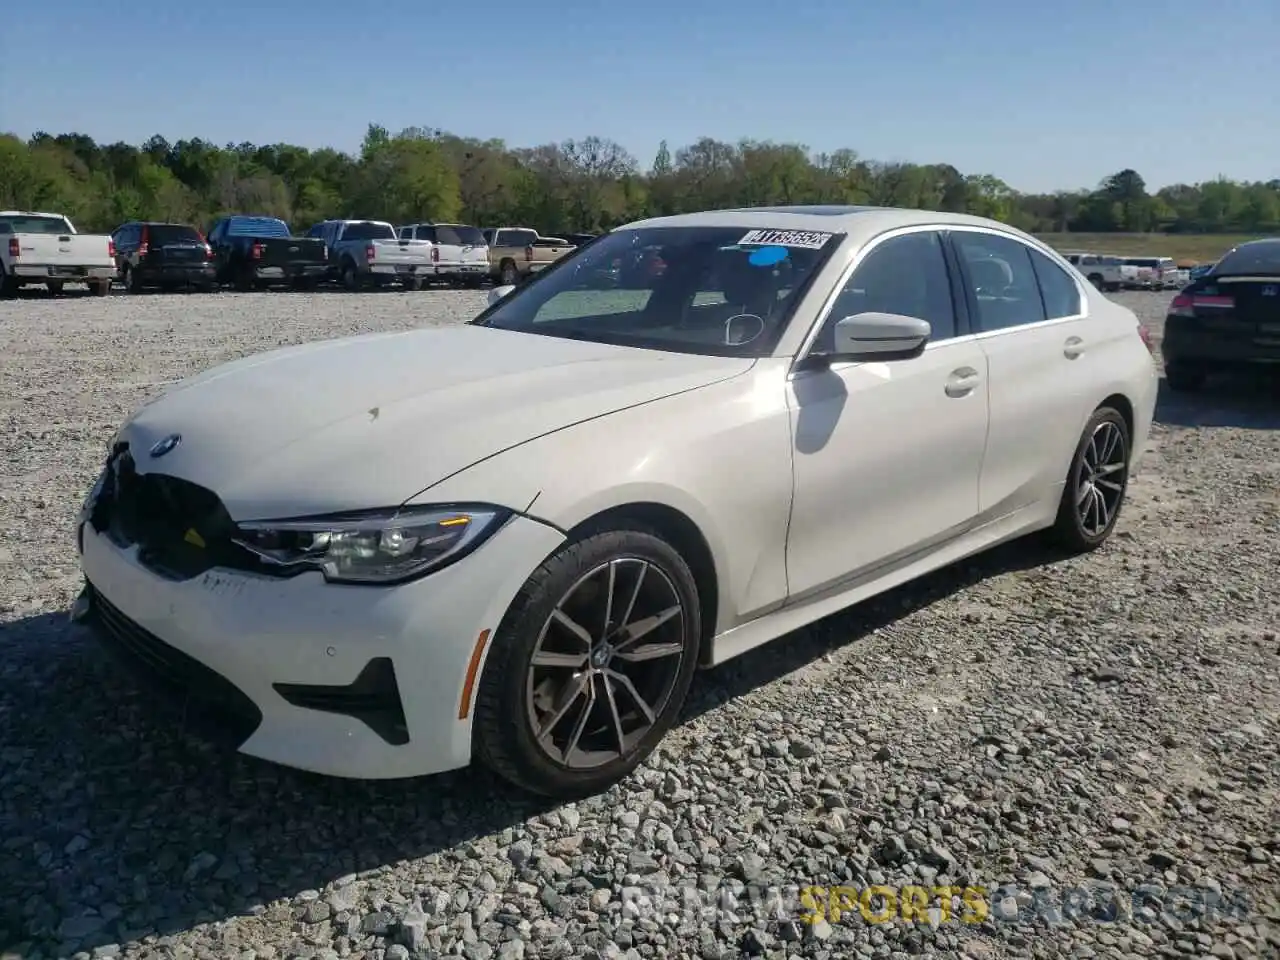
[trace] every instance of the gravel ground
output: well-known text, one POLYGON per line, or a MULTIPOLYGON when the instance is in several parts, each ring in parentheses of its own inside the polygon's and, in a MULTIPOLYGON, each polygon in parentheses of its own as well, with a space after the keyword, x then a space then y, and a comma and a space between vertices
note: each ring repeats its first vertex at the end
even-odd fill
MULTIPOLYGON (((685 722, 634 777, 605 796, 558 808, 513 796, 481 771, 389 785, 331 781, 212 751, 179 734, 64 615, 79 587, 70 524, 116 425, 160 384, 239 355, 310 339, 463 320, 482 306, 482 293, 236 294, 44 299, 0 303, 0 413, 4 423, 0 519, 0 957, 260 957, 647 957, 1140 956, 1276 957, 1280 952, 1280 590, 1280 402, 1264 390, 1235 383, 1193 401, 1162 399, 1150 452, 1112 544, 1089 558, 1059 561, 1017 544, 885 596, 700 677, 685 722), (855 908, 835 922, 801 923, 796 885, 985 887, 986 920, 955 899, 913 922, 868 923, 855 908)), ((1168 294, 1118 294, 1158 331, 1168 294)))

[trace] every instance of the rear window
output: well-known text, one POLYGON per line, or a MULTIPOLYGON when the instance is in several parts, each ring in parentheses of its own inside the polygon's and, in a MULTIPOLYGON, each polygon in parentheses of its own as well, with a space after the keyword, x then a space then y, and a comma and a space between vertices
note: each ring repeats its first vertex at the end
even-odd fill
POLYGON ((289 228, 284 221, 276 218, 262 217, 234 217, 228 221, 226 232, 227 236, 248 236, 266 238, 286 238, 290 236, 289 228))
POLYGON ((386 222, 359 221, 346 224, 342 234, 342 240, 380 240, 387 239, 396 240, 395 230, 386 222))
POLYGON ((1245 245, 1229 252, 1211 270, 1213 276, 1238 275, 1280 276, 1280 242, 1269 242, 1255 245, 1245 245))
POLYGON ((0 217, 0 233, 6 234, 19 233, 63 235, 74 232, 71 225, 65 217, 43 216, 28 216, 22 215, 0 217))
POLYGON ((157 224, 147 226, 147 233, 149 244, 160 246, 168 244, 193 243, 202 244, 203 240, 197 230, 190 226, 163 224, 157 224))
POLYGON ((482 246, 487 242, 479 229, 472 226, 462 225, 436 225, 436 229, 439 243, 444 244, 463 246, 482 246))
POLYGON ((1160 266, 1161 261, 1153 258, 1127 258, 1124 262, 1128 265, 1145 268, 1155 268, 1160 266))
POLYGON ((507 229, 497 231, 497 239, 493 245, 504 247, 523 247, 533 245, 539 238, 537 233, 532 230, 507 229))

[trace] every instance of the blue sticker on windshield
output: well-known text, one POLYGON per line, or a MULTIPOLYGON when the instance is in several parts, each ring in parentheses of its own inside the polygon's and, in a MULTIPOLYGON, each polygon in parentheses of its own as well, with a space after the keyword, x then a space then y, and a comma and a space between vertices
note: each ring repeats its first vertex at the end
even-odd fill
POLYGON ((748 259, 749 265, 765 267, 773 266, 788 258, 790 252, 783 246, 765 246, 753 252, 748 259))

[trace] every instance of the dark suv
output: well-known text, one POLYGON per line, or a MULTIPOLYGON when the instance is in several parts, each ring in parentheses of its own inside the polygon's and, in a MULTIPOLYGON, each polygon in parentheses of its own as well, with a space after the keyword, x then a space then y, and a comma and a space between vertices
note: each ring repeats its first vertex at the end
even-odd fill
POLYGON ((111 235, 115 245, 117 273, 130 292, 139 292, 148 287, 173 288, 193 286, 206 291, 213 291, 217 285, 212 251, 202 235, 193 226, 169 223, 133 221, 122 225, 111 235))

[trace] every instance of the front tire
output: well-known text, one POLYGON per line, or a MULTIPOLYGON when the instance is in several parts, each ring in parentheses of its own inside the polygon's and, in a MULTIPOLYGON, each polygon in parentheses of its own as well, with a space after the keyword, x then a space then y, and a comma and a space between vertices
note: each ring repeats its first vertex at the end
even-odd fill
POLYGON ((1085 553, 1097 549, 1110 537, 1120 514, 1127 491, 1131 454, 1131 440, 1127 423, 1118 411, 1109 407, 1100 407, 1093 414, 1086 425, 1073 456, 1052 534, 1058 545, 1071 553, 1085 553))
POLYGON ((695 580, 682 556, 658 535, 643 529, 615 529, 594 533, 560 548, 529 577, 493 637, 476 699, 473 738, 477 759, 501 777, 530 792, 562 800, 597 794, 626 777, 647 757, 679 716, 697 665, 702 616, 695 580))

